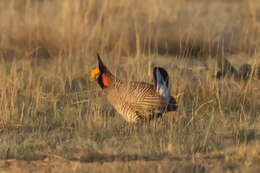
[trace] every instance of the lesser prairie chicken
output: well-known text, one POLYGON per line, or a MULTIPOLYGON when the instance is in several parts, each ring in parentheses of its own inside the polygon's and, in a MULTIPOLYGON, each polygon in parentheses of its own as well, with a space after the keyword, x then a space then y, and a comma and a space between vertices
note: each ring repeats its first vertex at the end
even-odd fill
POLYGON ((260 79, 260 64, 256 65, 246 64, 241 65, 239 69, 238 70, 225 58, 223 57, 218 59, 218 63, 217 64, 220 71, 217 72, 216 78, 218 79, 223 78, 226 76, 230 76, 234 75, 234 79, 238 81, 242 80, 244 81, 248 81, 252 75, 252 77, 256 77, 256 79, 260 79))
POLYGON ((121 80, 115 77, 107 68, 102 61, 99 55, 97 55, 98 64, 98 68, 94 69, 91 74, 91 78, 95 79, 104 92, 106 96, 108 101, 112 104, 118 113, 122 115, 125 120, 130 123, 134 123, 139 121, 148 120, 162 116, 163 113, 177 110, 177 103, 175 99, 170 95, 168 87, 169 79, 168 74, 166 70, 160 67, 155 67, 153 70, 154 81, 154 85, 147 83, 143 82, 127 81, 121 80))

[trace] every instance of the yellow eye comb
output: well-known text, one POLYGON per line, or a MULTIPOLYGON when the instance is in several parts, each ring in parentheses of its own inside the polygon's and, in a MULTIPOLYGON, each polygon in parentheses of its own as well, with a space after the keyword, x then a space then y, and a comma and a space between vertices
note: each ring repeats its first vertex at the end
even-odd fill
POLYGON ((98 74, 100 73, 100 70, 98 68, 94 68, 96 69, 92 70, 91 74, 91 78, 96 79, 98 74))

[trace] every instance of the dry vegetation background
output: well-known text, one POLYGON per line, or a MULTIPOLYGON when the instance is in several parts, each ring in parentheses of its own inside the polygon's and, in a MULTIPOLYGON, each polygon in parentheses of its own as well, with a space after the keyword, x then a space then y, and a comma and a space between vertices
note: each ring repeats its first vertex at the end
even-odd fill
POLYGON ((217 59, 225 57, 237 68, 244 63, 260 64, 260 2, 256 0, 245 1, 241 0, 221 0, 215 1, 197 0, 153 0, 133 1, 119 0, 115 1, 103 0, 80 0, 76 1, 66 0, 0 0, 0 153, 0 170, 7 172, 27 171, 66 172, 86 172, 90 170, 94 172, 244 172, 258 172, 260 163, 260 83, 253 75, 248 82, 235 81, 232 77, 216 80, 217 59), (152 66, 157 65, 163 66, 170 74, 171 92, 177 99, 179 107, 177 112, 166 114, 163 118, 148 124, 138 124, 131 131, 122 119, 106 101, 97 85, 90 78, 90 72, 96 65, 95 55, 98 51, 112 72, 121 78, 146 81, 151 82, 152 78, 148 73, 152 66))

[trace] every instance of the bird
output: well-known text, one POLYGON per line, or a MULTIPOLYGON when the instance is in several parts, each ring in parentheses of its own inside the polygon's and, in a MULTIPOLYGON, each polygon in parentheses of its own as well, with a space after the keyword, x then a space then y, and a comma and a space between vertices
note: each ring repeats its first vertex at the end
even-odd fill
POLYGON ((131 81, 123 80, 119 79, 112 74, 104 64, 101 59, 99 54, 97 54, 98 67, 92 70, 91 76, 98 84, 103 91, 107 99, 119 114, 121 114, 124 120, 129 123, 136 123, 142 121, 149 121, 156 118, 160 117, 167 112, 176 111, 178 107, 176 100, 172 95, 171 97, 168 86, 169 84, 169 79, 167 71, 161 67, 154 67, 153 70, 154 84, 143 82, 131 81))
POLYGON ((241 81, 241 80, 246 82, 249 80, 251 76, 254 77, 255 75, 256 79, 260 79, 260 64, 254 66, 250 64, 244 64, 240 66, 238 70, 225 58, 224 57, 218 59, 218 64, 217 64, 220 71, 217 72, 216 78, 219 79, 224 78, 227 74, 227 76, 231 76, 234 75, 234 79, 237 81, 241 81))

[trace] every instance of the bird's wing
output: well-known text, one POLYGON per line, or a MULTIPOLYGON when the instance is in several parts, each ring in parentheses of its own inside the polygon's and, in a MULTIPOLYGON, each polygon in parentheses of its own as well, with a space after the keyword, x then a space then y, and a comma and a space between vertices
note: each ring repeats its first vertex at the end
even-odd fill
POLYGON ((130 85, 130 93, 128 98, 126 101, 135 111, 137 115, 137 116, 142 117, 146 119, 148 119, 155 114, 163 112, 162 111, 162 109, 165 105, 163 98, 156 92, 154 86, 150 84, 142 82, 132 82, 130 85))

